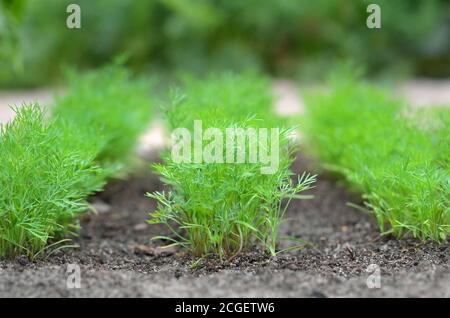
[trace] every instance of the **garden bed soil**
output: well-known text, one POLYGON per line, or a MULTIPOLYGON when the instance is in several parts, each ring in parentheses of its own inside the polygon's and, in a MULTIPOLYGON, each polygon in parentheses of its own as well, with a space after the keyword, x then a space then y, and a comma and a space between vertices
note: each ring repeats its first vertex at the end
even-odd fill
MULTIPOLYGON (((157 177, 149 172, 132 177, 128 180, 113 181, 104 192, 91 199, 99 214, 86 214, 82 219, 82 231, 74 241, 80 248, 60 250, 45 258, 31 261, 24 257, 9 261, 0 261, 0 297, 22 296, 31 297, 197 297, 338 297, 342 296, 359 297, 409 296, 414 297, 450 297, 450 268, 449 261, 450 247, 448 242, 442 245, 422 243, 410 239, 399 241, 389 237, 380 237, 377 227, 371 216, 349 206, 347 202, 360 203, 358 196, 350 194, 330 180, 320 178, 311 193, 315 199, 294 202, 289 209, 286 223, 282 229, 282 236, 295 236, 310 243, 307 247, 271 258, 257 252, 246 254, 224 262, 212 259, 197 262, 182 251, 173 248, 161 249, 162 242, 149 240, 153 236, 168 232, 163 226, 147 225, 148 214, 155 208, 154 203, 143 195, 147 192, 163 188, 157 177), (67 289, 67 264, 77 264, 81 270, 81 289, 67 289), (371 263, 379 266, 381 273, 380 288, 368 288, 366 281, 370 273, 366 270, 371 263)), ((293 169, 297 172, 305 169, 297 162, 293 169)))

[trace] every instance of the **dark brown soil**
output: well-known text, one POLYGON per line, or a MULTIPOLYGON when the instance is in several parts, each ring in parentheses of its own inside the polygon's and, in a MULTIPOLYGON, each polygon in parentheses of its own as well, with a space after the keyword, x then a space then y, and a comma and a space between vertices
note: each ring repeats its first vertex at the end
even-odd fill
MULTIPOLYGON (((288 211, 288 220, 282 230, 282 236, 294 236, 310 243, 307 247, 271 258, 259 253, 248 254, 223 263, 216 260, 197 262, 178 250, 160 248, 161 242, 149 240, 152 236, 167 233, 164 227, 147 225, 145 222, 155 203, 143 196, 147 192, 161 189, 161 184, 156 176, 143 174, 126 181, 117 181, 110 184, 105 192, 92 199, 101 211, 96 215, 90 214, 83 218, 81 235, 74 241, 81 247, 56 252, 46 258, 31 262, 24 257, 11 261, 0 261, 0 297, 28 296, 57 297, 64 296, 107 297, 258 297, 335 297, 339 296, 360 297, 408 296, 417 297, 450 297, 450 244, 437 245, 432 243, 423 244, 413 240, 398 240, 387 237, 380 237, 377 227, 370 216, 348 206, 348 202, 359 203, 359 196, 353 196, 327 179, 319 179, 316 188, 311 191, 315 199, 293 203, 288 211), (81 269, 81 289, 67 289, 67 264, 78 264, 81 269), (370 274, 367 269, 371 263, 379 266, 381 273, 381 288, 368 288, 366 281, 370 274)), ((303 170, 297 161, 294 170, 303 170)))

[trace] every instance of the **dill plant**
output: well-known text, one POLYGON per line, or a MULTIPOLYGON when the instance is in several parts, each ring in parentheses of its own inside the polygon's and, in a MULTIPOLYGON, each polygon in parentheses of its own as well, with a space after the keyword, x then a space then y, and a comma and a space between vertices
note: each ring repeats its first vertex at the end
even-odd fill
POLYGON ((0 151, 0 257, 13 257, 22 253, 32 258, 49 249, 60 248, 67 245, 69 240, 64 238, 67 234, 75 234, 78 228, 78 215, 88 209, 87 199, 89 195, 101 190, 107 179, 127 167, 139 134, 146 128, 150 118, 149 86, 147 81, 133 79, 127 70, 117 65, 113 65, 84 75, 71 73, 68 93, 57 101, 50 117, 38 105, 26 105, 22 108, 16 108, 16 118, 1 128, 0 151))
POLYGON ((310 98, 303 124, 311 150, 324 163, 324 167, 342 176, 353 190, 362 193, 365 203, 375 216, 382 233, 391 233, 398 237, 411 236, 423 240, 445 241, 450 232, 450 175, 449 110, 445 109, 421 111, 405 108, 403 102, 393 98, 387 93, 353 77, 335 76, 331 82, 332 92, 310 98))
MULTIPOLYGON (((290 200, 301 197, 299 193, 310 188, 315 180, 314 176, 303 174, 294 183, 289 167, 293 159, 293 150, 290 144, 290 129, 281 128, 279 141, 280 145, 279 168, 272 174, 261 174, 261 163, 246 162, 241 164, 215 163, 176 163, 169 152, 163 153, 163 164, 153 164, 155 170, 160 174, 164 183, 170 186, 170 191, 149 193, 149 197, 157 201, 157 209, 151 215, 150 224, 165 224, 173 232, 170 237, 156 237, 184 247, 190 250, 194 256, 201 257, 211 255, 222 257, 230 257, 259 246, 274 256, 278 253, 277 246, 278 232, 290 200)), ((194 120, 202 120, 204 128, 215 127, 224 132, 229 127, 255 128, 262 127, 277 127, 282 124, 273 114, 270 87, 267 80, 251 74, 239 75, 224 74, 210 76, 203 80, 187 77, 183 81, 185 95, 175 90, 171 96, 171 104, 166 110, 166 117, 170 129, 186 126, 192 133, 194 120)), ((237 148, 235 143, 234 151, 248 150, 237 148)), ((249 147, 248 141, 245 147, 249 147)))
POLYGON ((65 244, 63 238, 68 233, 75 231, 78 225, 77 215, 87 210, 88 206, 86 200, 87 196, 101 188, 104 182, 104 171, 94 163, 101 148, 98 140, 86 138, 86 131, 77 127, 62 119, 45 120, 44 111, 37 105, 25 105, 15 109, 16 113, 14 120, 1 127, 0 138, 0 257, 11 257, 22 254, 32 257, 39 255, 46 247, 47 243, 52 242, 51 248, 58 248, 65 244))
POLYGON ((68 93, 57 100, 53 113, 57 116, 70 120, 73 124, 84 128, 91 133, 90 137, 101 141, 102 147, 97 159, 102 166, 114 169, 124 168, 129 161, 139 136, 148 127, 151 116, 150 81, 142 79, 133 78, 132 74, 125 68, 119 65, 114 64, 85 74, 80 74, 72 71, 68 73, 69 84, 68 93))

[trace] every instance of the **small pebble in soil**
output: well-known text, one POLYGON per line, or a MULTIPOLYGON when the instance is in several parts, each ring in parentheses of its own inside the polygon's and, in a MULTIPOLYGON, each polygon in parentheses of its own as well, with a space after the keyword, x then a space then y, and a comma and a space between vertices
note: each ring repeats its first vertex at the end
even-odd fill
POLYGON ((103 201, 98 199, 91 203, 92 208, 97 212, 100 214, 107 213, 111 210, 111 206, 103 201))
POLYGON ((134 228, 135 231, 142 231, 147 229, 148 227, 149 226, 145 223, 139 223, 135 225, 134 228))
POLYGON ((23 266, 25 266, 29 264, 30 263, 28 258, 25 256, 20 256, 16 258, 17 263, 18 263, 23 266))
POLYGON ((178 279, 182 276, 182 272, 180 270, 176 270, 174 274, 175 278, 178 279))

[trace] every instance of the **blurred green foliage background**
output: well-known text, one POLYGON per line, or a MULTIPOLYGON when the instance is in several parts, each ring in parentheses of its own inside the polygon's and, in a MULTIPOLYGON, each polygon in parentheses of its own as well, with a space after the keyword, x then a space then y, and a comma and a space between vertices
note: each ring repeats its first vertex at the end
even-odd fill
POLYGON ((82 68, 94 67, 108 62, 117 55, 126 53, 130 67, 143 72, 169 72, 182 69, 196 73, 224 69, 258 69, 272 74, 312 79, 319 79, 337 62, 350 59, 356 63, 366 65, 368 73, 374 76, 386 74, 446 77, 450 75, 450 0, 351 0, 347 1, 325 0, 81 0, 0 0, 0 86, 33 86, 60 79, 62 65, 69 65, 82 68), (378 3, 381 8, 382 28, 370 30, 366 26, 368 3, 378 3), (81 29, 68 29, 66 8, 71 2, 81 6, 81 29))

